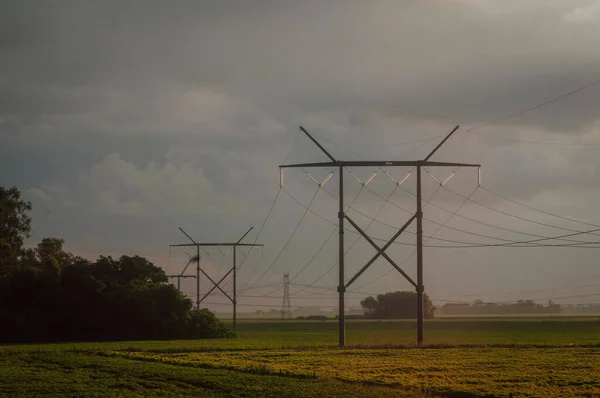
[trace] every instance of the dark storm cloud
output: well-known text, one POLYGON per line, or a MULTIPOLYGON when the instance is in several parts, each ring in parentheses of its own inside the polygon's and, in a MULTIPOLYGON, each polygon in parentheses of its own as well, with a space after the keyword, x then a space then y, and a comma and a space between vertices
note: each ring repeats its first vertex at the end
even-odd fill
MULTIPOLYGON (((397 2, 329 2, 325 3, 249 2, 93 2, 14 4, 3 14, 8 38, 3 47, 1 72, 6 77, 1 102, 7 114, 26 115, 32 113, 80 113, 101 108, 122 91, 143 108, 173 82, 251 99, 274 112, 293 109, 295 113, 345 109, 348 113, 370 108, 401 117, 457 123, 480 123, 526 107, 597 78, 598 52, 592 50, 600 44, 597 25, 567 22, 564 16, 578 5, 548 2, 544 8, 514 3, 473 2, 427 2, 420 5, 397 2)), ((560 118, 552 108, 521 119, 517 122, 543 126, 568 133, 596 119, 595 110, 585 99, 563 102, 560 118)))

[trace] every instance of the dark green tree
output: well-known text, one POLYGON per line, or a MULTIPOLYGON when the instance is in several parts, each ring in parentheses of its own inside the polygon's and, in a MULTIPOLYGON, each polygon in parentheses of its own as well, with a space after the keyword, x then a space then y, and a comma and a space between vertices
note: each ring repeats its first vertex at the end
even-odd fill
POLYGON ((31 229, 31 218, 27 215, 31 208, 31 203, 21 199, 21 192, 15 187, 8 189, 0 186, 0 277, 5 274, 16 265, 23 249, 23 243, 24 239, 30 237, 31 229))
MULTIPOLYGON (((376 299, 370 296, 361 301, 361 305, 365 313, 365 317, 369 318, 388 319, 417 319, 417 311, 416 307, 417 301, 417 292, 399 291, 378 295, 376 299)), ((433 318, 434 312, 434 306, 428 296, 424 293, 424 314, 425 318, 433 318)))
POLYGON ((232 337, 234 335, 229 328, 225 325, 211 312, 207 309, 203 309, 190 311, 188 317, 188 335, 193 338, 203 338, 232 337))
POLYGON ((23 249, 23 241, 30 233, 30 219, 25 213, 32 208, 30 204, 22 201, 16 188, 8 190, 0 188, 1 217, 0 234, 0 264, 5 272, 0 273, 0 342, 22 342, 194 338, 232 337, 232 331, 208 310, 192 311, 192 302, 181 294, 168 280, 163 270, 141 256, 122 256, 117 259, 101 256, 94 262, 78 257, 64 250, 64 240, 59 238, 45 238, 34 248, 23 249))

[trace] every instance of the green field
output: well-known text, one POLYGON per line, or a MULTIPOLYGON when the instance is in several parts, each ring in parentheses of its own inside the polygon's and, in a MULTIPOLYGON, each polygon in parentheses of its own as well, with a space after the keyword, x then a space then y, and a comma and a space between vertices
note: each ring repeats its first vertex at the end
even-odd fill
POLYGON ((415 321, 350 321, 347 325, 348 350, 337 350, 337 324, 333 321, 244 321, 239 323, 238 337, 234 339, 21 345, 0 346, 0 396, 36 396, 45 394, 59 396, 337 396, 384 396, 537 397, 600 396, 600 320, 596 318, 503 319, 441 319, 426 322, 426 349, 414 349, 415 321))

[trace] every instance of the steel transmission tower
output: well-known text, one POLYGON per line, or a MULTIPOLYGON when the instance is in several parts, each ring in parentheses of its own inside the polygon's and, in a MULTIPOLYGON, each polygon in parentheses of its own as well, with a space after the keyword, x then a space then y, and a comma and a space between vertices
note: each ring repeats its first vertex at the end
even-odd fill
POLYGON ((289 292, 289 288, 290 282, 288 273, 284 273, 283 278, 283 301, 282 305, 281 314, 282 319, 291 319, 292 317, 290 298, 289 292))
MULTIPOLYGON (((403 161, 396 160, 388 161, 346 161, 336 159, 305 129, 300 125, 300 130, 329 158, 329 162, 303 163, 280 165, 280 185, 283 186, 283 168, 314 168, 325 167, 339 170, 339 208, 338 212, 339 244, 339 279, 338 283, 339 305, 339 323, 338 330, 340 347, 345 347, 345 302, 344 297, 346 289, 380 256, 384 257, 415 288, 417 296, 417 343, 421 347, 423 343, 424 329, 423 238, 423 229, 422 222, 423 218, 421 177, 422 169, 426 167, 471 167, 480 168, 482 165, 453 162, 433 161, 429 160, 460 126, 456 126, 423 160, 403 161), (382 248, 378 245, 346 214, 344 204, 344 167, 405 167, 407 166, 416 168, 417 190, 416 212, 393 236, 382 248), (345 278, 344 253, 344 224, 346 220, 374 247, 377 252, 358 273, 347 282, 345 278), (416 221, 417 249, 417 280, 415 281, 408 275, 386 254, 386 250, 406 229, 414 221, 416 221)), ((388 176, 397 186, 405 181, 408 176, 399 182, 388 176)), ((444 184, 449 178, 439 184, 444 184)), ((362 182, 363 186, 369 182, 362 182)))
POLYGON ((216 288, 231 301, 233 307, 233 328, 235 331, 237 318, 237 283, 236 278, 238 265, 237 264, 237 247, 262 247, 262 244, 250 243, 240 243, 249 234, 253 227, 251 227, 240 239, 235 242, 206 242, 200 243, 191 238, 180 226, 179 229, 192 243, 184 244, 178 244, 170 245, 170 247, 196 247, 197 251, 197 256, 193 257, 190 261, 195 261, 197 264, 197 271, 196 280, 197 284, 196 297, 196 309, 200 309, 200 303, 206 299, 216 288), (231 269, 216 283, 200 266, 200 247, 210 247, 222 247, 224 246, 233 248, 233 264, 231 269), (200 276, 201 272, 214 286, 202 297, 200 297, 200 276), (233 297, 226 293, 220 285, 232 272, 233 274, 233 297))

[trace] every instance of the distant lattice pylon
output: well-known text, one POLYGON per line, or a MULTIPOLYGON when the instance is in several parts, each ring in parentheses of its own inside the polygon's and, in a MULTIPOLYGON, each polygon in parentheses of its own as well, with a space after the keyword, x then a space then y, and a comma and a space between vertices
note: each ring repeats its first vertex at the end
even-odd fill
POLYGON ((291 319, 292 317, 290 298, 289 291, 289 287, 290 283, 289 278, 289 274, 284 272, 283 281, 283 301, 281 311, 281 315, 282 319, 291 319))

